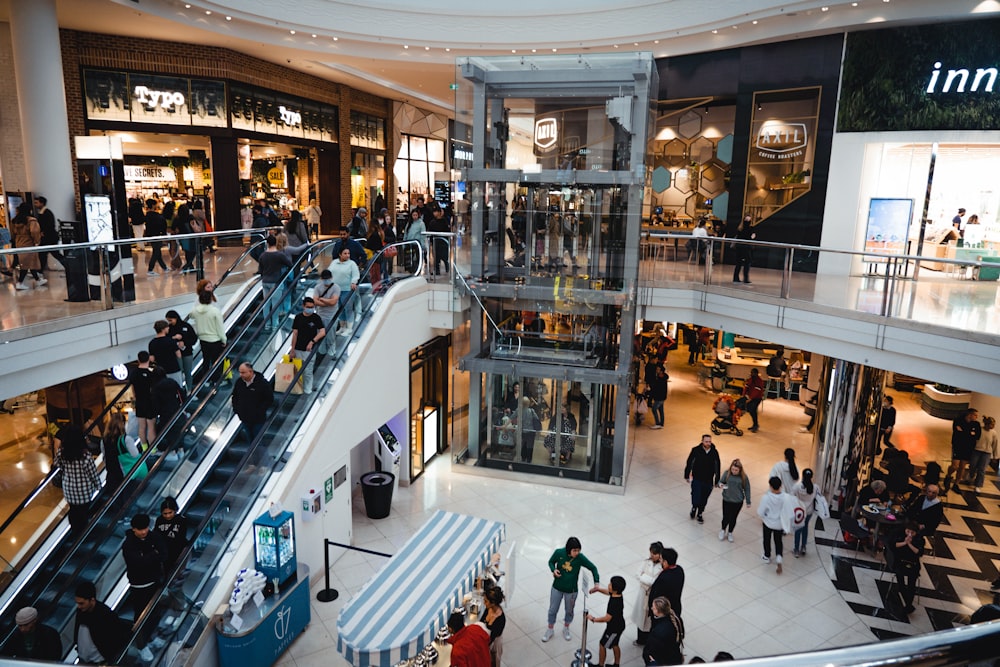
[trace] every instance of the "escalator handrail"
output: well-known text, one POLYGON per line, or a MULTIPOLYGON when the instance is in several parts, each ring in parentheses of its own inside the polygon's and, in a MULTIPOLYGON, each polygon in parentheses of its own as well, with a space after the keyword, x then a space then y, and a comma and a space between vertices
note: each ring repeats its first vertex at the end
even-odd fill
MULTIPOLYGON (((145 487, 146 480, 151 479, 162 464, 164 457, 160 457, 150 465, 147 461, 163 443, 162 439, 172 432, 179 419, 186 419, 182 433, 198 418, 205 407, 218 390, 218 384, 199 402, 197 398, 205 383, 211 381, 212 376, 211 372, 206 374, 190 393, 187 400, 160 431, 154 441, 140 457, 116 490, 96 508, 92 508, 91 519, 85 530, 81 532, 63 555, 54 571, 61 572, 66 565, 76 554, 83 544, 95 537, 94 543, 104 543, 117 526, 117 521, 109 523, 106 530, 99 534, 94 533, 100 522, 99 520, 112 506, 131 507, 133 500, 141 494, 145 487), (129 490, 127 482, 142 468, 143 464, 147 464, 148 474, 141 484, 129 490), (186 410, 193 403, 199 404, 190 411, 190 417, 185 417, 186 410), (123 500, 122 494, 128 489, 129 497, 123 500)), ((283 275, 281 284, 290 274, 298 272, 313 259, 313 253, 303 253, 298 262, 283 275)), ((251 319, 258 316, 275 290, 271 290, 254 310, 251 319)), ((77 581, 81 574, 82 563, 74 572, 68 581, 77 581)), ((325 240, 312 244, 324 248, 332 244, 333 240, 325 240)), ((232 344, 244 337, 245 330, 232 340, 226 349, 231 349, 232 344)), ((68 595, 72 583, 59 591, 59 596, 68 595)), ((224 359, 225 355, 221 355, 212 370, 224 359)))
MULTIPOLYGON (((16 506, 0 526, 0 535, 2 535, 26 508, 61 471, 61 467, 53 465, 51 469, 32 491, 27 494, 24 500, 16 506)), ((126 383, 118 393, 95 418, 91 420, 90 424, 84 431, 84 438, 91 437, 91 433, 98 424, 103 424, 105 418, 116 406, 130 387, 130 383, 126 383)), ((258 246, 267 243, 263 240, 251 244, 233 263, 221 276, 216 286, 222 285, 225 280, 244 259, 258 246)), ((12 576, 16 576, 17 572, 11 563, 12 576)))
MULTIPOLYGON (((143 610, 137 617, 133 626, 133 637, 142 633, 143 626, 147 621, 165 589, 186 569, 195 541, 193 537, 179 556, 173 569, 165 578, 165 582, 143 610)), ((293 394, 287 389, 272 407, 266 420, 258 435, 236 465, 237 470, 243 469, 256 456, 273 423, 293 394)), ((238 476, 234 475, 226 481, 221 490, 216 493, 213 501, 205 511, 202 520, 194 529, 191 534, 197 537, 209 527, 209 523, 226 500, 238 476)), ((291 385, 297 382, 307 363, 312 363, 318 348, 314 348, 304 360, 291 385)), ((332 357, 330 369, 335 369, 348 352, 348 346, 344 345, 340 353, 332 357)), ((384 249, 373 255, 362 277, 368 277, 372 264, 384 254, 384 249)), ((386 246, 401 248, 412 245, 421 246, 420 241, 406 241, 386 246)), ((422 252, 417 268, 413 275, 421 275, 424 265, 422 252)), ((373 298, 362 318, 372 310, 376 302, 373 298)), ((311 395, 311 401, 319 399, 319 391, 311 395)), ((331 321, 335 321, 344 307, 340 306, 337 313, 331 321)), ((291 442, 293 434, 289 434, 285 447, 291 442)), ((281 457, 276 456, 272 466, 277 464, 281 457)), ((386 287, 392 286, 393 282, 386 282, 386 287)))

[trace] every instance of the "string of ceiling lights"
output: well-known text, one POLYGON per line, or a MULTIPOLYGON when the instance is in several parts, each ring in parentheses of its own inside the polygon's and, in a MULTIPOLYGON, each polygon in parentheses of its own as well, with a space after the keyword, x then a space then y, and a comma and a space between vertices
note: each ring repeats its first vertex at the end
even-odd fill
MULTIPOLYGON (((188 10, 193 9, 204 12, 205 16, 213 16, 213 10, 198 8, 187 2, 183 2, 183 7, 188 10)), ((558 53, 558 48, 528 49, 521 49, 522 54, 529 52, 534 54, 540 51, 545 52, 558 53)), ((863 3, 859 0, 850 3, 850 8, 859 8, 863 3)), ((747 25, 757 26, 761 23, 761 19, 752 19, 747 25)), ((234 18, 230 15, 216 14, 224 17, 225 21, 231 22, 234 18)), ((288 35, 295 36, 300 33, 294 29, 288 29, 288 35)), ((329 38, 331 42, 338 42, 340 37, 332 34, 329 38)), ((819 11, 825 13, 832 9, 828 6, 822 6, 819 11)), ((711 34, 716 35, 720 34, 720 28, 710 29, 711 34)), ((312 39, 318 39, 321 37, 316 33, 302 33, 309 34, 312 39)), ((401 46, 403 50, 410 50, 410 45, 403 42, 401 46)), ((650 40, 652 45, 660 45, 661 39, 650 40)), ((423 46, 423 51, 427 52, 432 51, 435 47, 423 46)), ((451 47, 440 47, 443 51, 448 53, 452 51, 451 47)), ((633 42, 632 47, 641 47, 642 42, 633 42)), ((736 31, 742 26, 735 24, 730 27, 736 31)), ((610 46, 615 49, 620 49, 620 44, 615 43, 610 46)), ((509 52, 516 54, 520 51, 513 47, 509 52)), ((881 4, 889 4, 892 0, 881 0, 881 4)), ((868 0, 870 4, 876 3, 880 0, 868 0)))

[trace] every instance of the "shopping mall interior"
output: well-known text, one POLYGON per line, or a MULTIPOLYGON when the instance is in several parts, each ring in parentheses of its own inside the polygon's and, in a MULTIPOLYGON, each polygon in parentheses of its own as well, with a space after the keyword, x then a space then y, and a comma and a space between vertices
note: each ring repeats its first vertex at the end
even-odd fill
MULTIPOLYGON (((683 570, 683 662, 727 652, 739 661, 818 665, 900 660, 960 666, 994 658, 997 630, 970 619, 1000 604, 1000 481, 994 449, 979 480, 951 479, 955 426, 971 408, 982 423, 1000 413, 1000 197, 989 177, 1000 154, 1000 108, 991 98, 1000 46, 1000 2, 976 0, 773 1, 706 9, 699 1, 510 3, 501 11, 438 0, 417 9, 384 2, 294 4, 277 21, 261 3, 190 0, 0 0, 0 55, 17 93, 0 102, 0 183, 5 227, 21 202, 46 194, 66 250, 50 253, 45 278, 0 276, 0 643, 20 639, 16 611, 30 605, 61 637, 58 660, 88 662, 74 622, 76 585, 88 579, 117 614, 133 621, 112 661, 140 665, 457 665, 441 635, 452 611, 470 624, 484 615, 483 588, 501 587, 506 623, 494 664, 527 667, 596 663, 607 599, 584 571, 573 622, 548 634, 553 552, 575 536, 604 586, 616 574, 626 581, 619 665, 644 665, 633 609, 642 599, 639 571, 654 541, 676 550, 683 570), (192 313, 199 279, 211 282, 228 340, 214 367, 198 351, 179 408, 163 414, 152 447, 112 458, 134 465, 123 483, 92 490, 85 527, 70 526, 70 476, 55 464, 59 429, 88 428, 101 481, 109 474, 98 441, 115 411, 138 422, 130 372, 166 312, 192 313), (295 351, 303 297, 320 295, 322 269, 336 268, 336 239, 360 206, 384 217, 400 243, 371 257, 325 321, 326 343, 295 351), (762 559, 761 499, 788 448, 830 508, 815 506, 804 551, 762 559), (135 513, 156 517, 169 495, 189 521, 188 539, 146 598, 138 594, 121 547, 135 513), (154 242, 135 244, 126 203, 133 199, 205 205, 212 228, 163 248, 197 258, 192 272, 153 268, 154 242), (685 464, 704 434, 710 434, 722 466, 740 460, 752 490, 732 532, 723 531, 719 488, 696 519, 685 464), (314 205, 318 222, 281 283, 264 282, 257 268, 264 237, 251 229, 260 200, 285 217, 314 205), (907 608, 897 557, 905 504, 915 505, 941 468, 943 519, 920 553, 912 611, 907 608), (236 408, 245 361, 277 389, 261 423, 236 408), (755 369, 764 379, 756 417, 741 409, 733 428, 714 422, 720 402, 738 404, 755 369), (445 209, 447 230, 405 238, 418 197, 445 209), (649 394, 658 362, 667 374, 663 424, 656 424, 649 394), (888 508, 873 510, 858 498, 878 478, 892 485, 888 508), (97 204, 107 205, 114 234, 97 242, 97 204), (882 440, 888 398, 896 411, 890 446, 882 440)), ((0 251, 6 271, 31 266, 30 251, 18 241, 0 251)))

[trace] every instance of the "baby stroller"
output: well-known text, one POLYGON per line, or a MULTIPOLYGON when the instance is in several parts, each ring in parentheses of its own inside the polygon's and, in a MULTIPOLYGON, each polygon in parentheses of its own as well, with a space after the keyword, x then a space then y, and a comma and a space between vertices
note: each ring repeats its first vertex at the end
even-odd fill
POLYGON ((743 436, 743 431, 737 427, 739 419, 746 407, 746 397, 735 399, 729 394, 721 394, 714 402, 713 409, 717 416, 711 421, 710 428, 713 434, 728 433, 743 436))

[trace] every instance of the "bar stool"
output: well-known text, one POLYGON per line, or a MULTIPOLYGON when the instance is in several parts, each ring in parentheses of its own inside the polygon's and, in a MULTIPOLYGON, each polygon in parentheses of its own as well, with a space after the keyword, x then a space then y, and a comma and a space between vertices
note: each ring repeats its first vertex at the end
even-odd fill
POLYGON ((776 398, 782 398, 782 393, 783 381, 782 377, 774 377, 768 376, 765 392, 765 399, 776 398))

